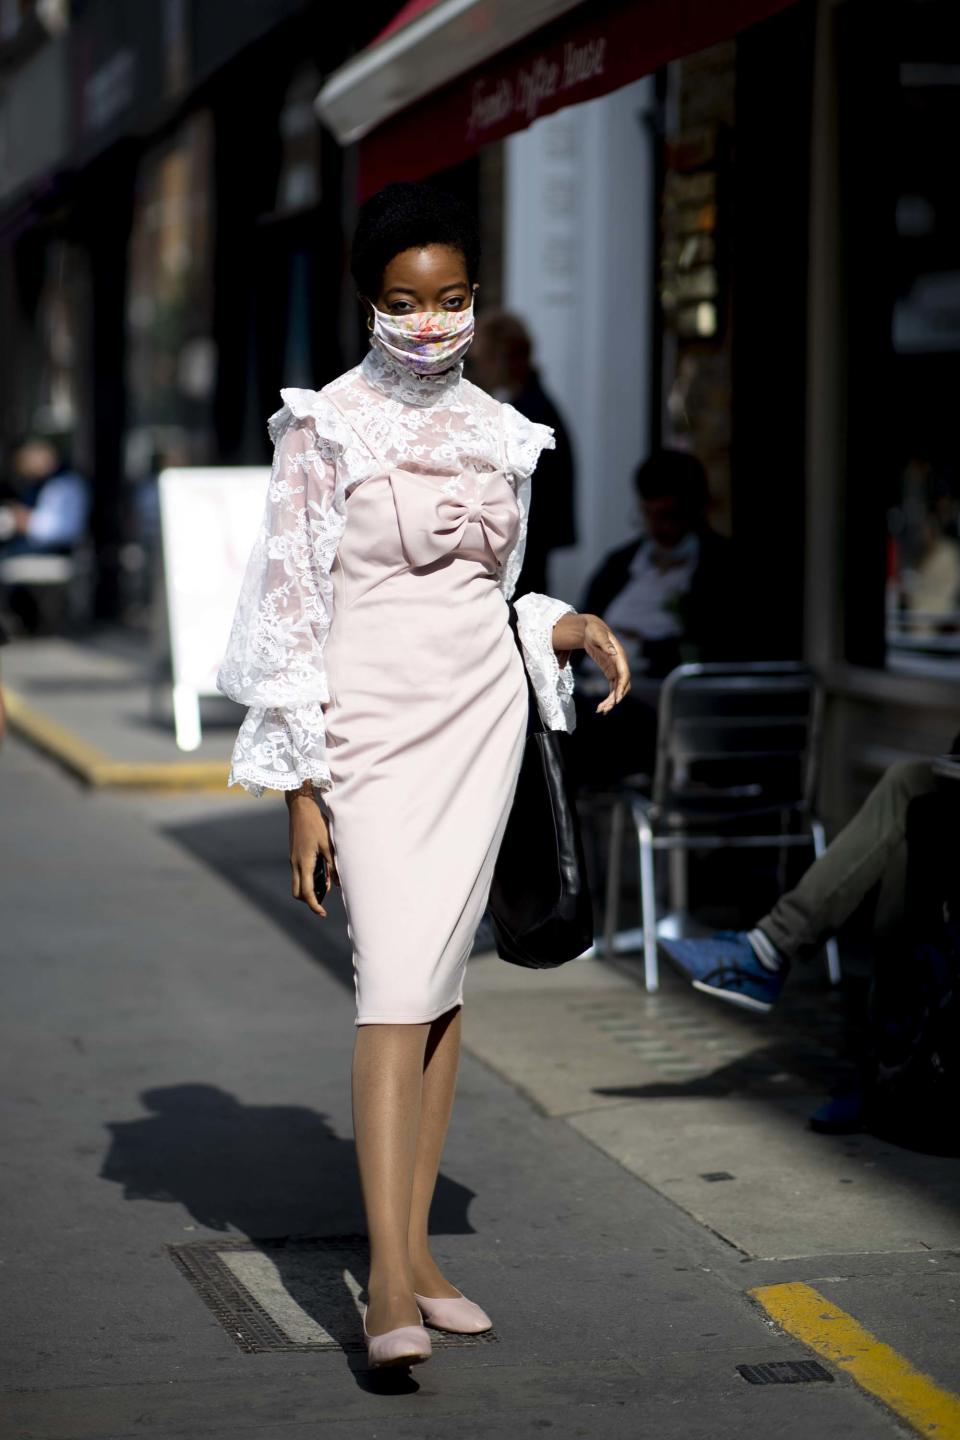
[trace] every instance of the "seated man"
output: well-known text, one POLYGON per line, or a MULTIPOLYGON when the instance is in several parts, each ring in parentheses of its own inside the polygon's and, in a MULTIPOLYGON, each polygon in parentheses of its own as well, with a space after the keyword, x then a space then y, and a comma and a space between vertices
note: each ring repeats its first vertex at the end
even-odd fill
POLYGON ((633 648, 637 672, 658 679, 683 662, 731 658, 731 647, 743 641, 736 633, 736 572, 731 553, 731 543, 711 528, 707 519, 709 495, 705 469, 695 454, 673 449, 656 451, 636 471, 634 482, 644 522, 644 534, 610 553, 589 582, 583 608, 604 618, 633 648))
POLYGON ((28 629, 34 628, 36 605, 29 591, 29 585, 4 574, 4 562, 35 556, 69 556, 85 533, 89 509, 88 489, 83 477, 68 466, 52 441, 40 436, 30 436, 20 443, 13 452, 11 482, 0 490, 0 580, 9 586, 8 603, 28 629))
MULTIPOLYGON (((907 856, 905 838, 907 807, 914 798, 934 792, 938 784, 930 761, 903 761, 890 766, 857 813, 792 889, 749 932, 721 931, 711 937, 661 940, 662 946, 696 989, 738 1006, 768 1013, 778 998, 793 960, 812 958, 829 938, 833 938, 873 892, 873 932, 885 948, 898 938, 903 915, 907 856)), ((960 734, 950 753, 960 755, 960 734)))
POLYGON ((12 482, 0 497, 0 558, 26 554, 68 554, 82 537, 86 526, 89 504, 86 482, 78 473, 67 466, 53 442, 40 436, 30 436, 18 445, 13 455, 12 482))
MULTIPOLYGON (((655 453, 636 470, 635 487, 644 520, 644 534, 610 553, 588 583, 581 610, 599 615, 622 637, 636 679, 661 679, 681 662, 742 659, 747 628, 742 624, 737 571, 730 542, 712 529, 707 522, 708 487, 705 469, 695 454, 666 448, 655 453)), ((637 772, 651 771, 656 739, 656 701, 634 692, 609 715, 595 716, 596 698, 577 696, 577 728, 572 752, 579 778, 590 783, 607 783, 637 772)))

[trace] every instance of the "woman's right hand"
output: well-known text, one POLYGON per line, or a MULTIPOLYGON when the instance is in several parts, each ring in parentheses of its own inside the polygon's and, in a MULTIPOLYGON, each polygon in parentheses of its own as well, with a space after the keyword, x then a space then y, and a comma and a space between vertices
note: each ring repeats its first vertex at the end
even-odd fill
POLYGON ((318 857, 322 855, 326 860, 332 882, 337 880, 335 865, 327 822, 314 798, 311 787, 286 794, 289 819, 289 857, 291 868, 293 898, 304 902, 311 911, 326 918, 327 913, 314 888, 314 878, 318 857))

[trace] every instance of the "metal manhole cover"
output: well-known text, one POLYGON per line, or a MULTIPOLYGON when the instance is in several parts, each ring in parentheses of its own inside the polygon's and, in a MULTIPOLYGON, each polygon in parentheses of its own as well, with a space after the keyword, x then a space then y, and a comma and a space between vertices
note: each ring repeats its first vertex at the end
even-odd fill
MULTIPOLYGON (((354 1235, 257 1241, 225 1238, 167 1246, 174 1261, 239 1348, 247 1352, 364 1351, 360 1276, 366 1272, 368 1253, 366 1237, 354 1235)), ((495 1332, 462 1336, 430 1331, 433 1347, 451 1347, 495 1341, 495 1332)))
POLYGON ((755 1365, 739 1365, 735 1368, 743 1378, 753 1385, 786 1384, 807 1383, 817 1381, 833 1382, 834 1376, 816 1361, 799 1361, 797 1362, 774 1362, 755 1365))

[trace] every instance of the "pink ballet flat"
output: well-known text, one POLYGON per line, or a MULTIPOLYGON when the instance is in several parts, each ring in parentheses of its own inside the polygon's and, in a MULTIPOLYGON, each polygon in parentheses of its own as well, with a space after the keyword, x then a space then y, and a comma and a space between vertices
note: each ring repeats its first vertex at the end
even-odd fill
POLYGON ((367 1332, 365 1307, 363 1317, 363 1328, 367 1346, 368 1360, 371 1368, 381 1368, 395 1366, 408 1366, 424 1362, 431 1357, 432 1349, 430 1338, 423 1325, 409 1325, 395 1328, 373 1337, 367 1332))
POLYGON ((462 1295, 446 1298, 428 1298, 415 1293, 415 1297, 425 1322, 436 1329, 465 1334, 476 1334, 492 1329, 492 1321, 482 1308, 462 1295))

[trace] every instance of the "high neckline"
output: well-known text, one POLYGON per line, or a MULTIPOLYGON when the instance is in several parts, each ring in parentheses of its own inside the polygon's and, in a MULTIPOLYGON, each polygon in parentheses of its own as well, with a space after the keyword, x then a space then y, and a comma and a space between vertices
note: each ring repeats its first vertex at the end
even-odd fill
POLYGON ((458 362, 440 374, 420 377, 386 353, 373 339, 370 348, 360 367, 362 377, 370 386, 392 399, 398 399, 404 403, 425 407, 449 401, 462 379, 463 361, 458 362))

